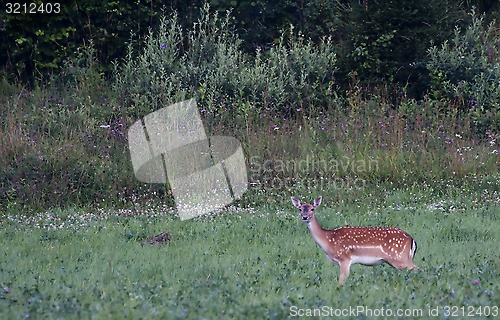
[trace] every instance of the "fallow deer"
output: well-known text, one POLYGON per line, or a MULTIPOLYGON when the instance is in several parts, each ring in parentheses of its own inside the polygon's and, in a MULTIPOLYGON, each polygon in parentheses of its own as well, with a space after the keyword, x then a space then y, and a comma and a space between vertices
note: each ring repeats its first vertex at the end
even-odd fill
POLYGON ((323 249, 330 261, 339 265, 340 270, 339 283, 342 284, 348 276, 351 264, 357 263, 368 266, 373 266, 385 262, 398 269, 417 269, 413 262, 413 259, 417 248, 417 244, 409 234, 398 228, 374 227, 353 227, 349 226, 337 228, 332 230, 326 230, 322 229, 317 220, 314 213, 315 209, 319 206, 322 200, 321 195, 311 204, 307 203, 303 204, 295 198, 291 197, 293 205, 300 210, 302 219, 307 225, 316 243, 323 249))

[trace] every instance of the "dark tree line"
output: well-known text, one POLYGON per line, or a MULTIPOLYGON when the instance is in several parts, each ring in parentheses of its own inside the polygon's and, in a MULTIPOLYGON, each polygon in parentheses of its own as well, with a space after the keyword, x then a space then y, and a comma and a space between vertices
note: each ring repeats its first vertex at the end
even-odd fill
MULTIPOLYGON (((485 13, 488 21, 499 17, 500 4, 498 0, 469 1, 453 0, 420 1, 410 0, 286 0, 282 1, 260 0, 209 0, 212 10, 223 13, 230 9, 233 24, 236 32, 242 41, 242 48, 252 54, 257 47, 268 47, 278 39, 282 30, 288 29, 291 25, 313 41, 319 41, 320 37, 331 36, 338 45, 339 76, 345 83, 351 76, 368 83, 385 82, 403 84, 411 83, 416 90, 421 86, 425 87, 426 76, 419 64, 425 57, 430 44, 438 44, 451 36, 455 26, 465 25, 468 21, 467 12, 473 7, 481 13, 485 13)), ((127 44, 132 39, 138 46, 149 28, 156 28, 161 16, 177 12, 181 25, 187 29, 198 19, 201 8, 206 0, 184 1, 174 0, 71 0, 61 3, 61 13, 12 14, 2 7, 0 22, 0 59, 3 71, 0 76, 14 82, 33 84, 40 80, 45 80, 49 74, 57 73, 68 57, 74 56, 78 48, 88 45, 92 40, 104 73, 110 70, 112 61, 123 59, 127 44)), ((36 3, 44 3, 39 0, 32 0, 36 3)))

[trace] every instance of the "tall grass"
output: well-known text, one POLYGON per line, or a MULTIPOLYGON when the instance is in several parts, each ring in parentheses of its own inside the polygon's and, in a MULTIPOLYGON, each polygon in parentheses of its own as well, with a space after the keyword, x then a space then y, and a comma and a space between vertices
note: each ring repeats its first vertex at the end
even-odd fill
POLYGON ((138 50, 131 43, 126 60, 116 62, 113 76, 107 80, 99 69, 92 46, 82 49, 74 60, 68 61, 62 73, 32 92, 4 82, 0 83, 0 112, 3 116, 0 131, 0 201, 1 207, 22 206, 41 208, 79 204, 120 206, 150 200, 171 202, 171 197, 163 185, 143 185, 134 178, 128 152, 126 131, 130 125, 150 112, 186 98, 196 98, 208 133, 234 135, 242 142, 247 157, 251 189, 242 202, 276 201, 276 195, 309 186, 328 189, 356 189, 385 184, 404 186, 422 183, 442 184, 444 180, 463 185, 470 176, 484 176, 487 181, 498 178, 498 129, 493 122, 476 130, 478 109, 465 109, 462 100, 432 94, 421 100, 408 98, 403 88, 390 93, 385 87, 366 88, 354 79, 345 93, 335 81, 336 58, 334 42, 326 37, 320 44, 312 44, 305 36, 292 28, 284 32, 279 40, 268 48, 257 48, 254 56, 244 54, 229 22, 230 16, 220 17, 205 7, 199 21, 188 30, 181 29, 175 16, 164 18, 159 30, 153 30, 138 50))

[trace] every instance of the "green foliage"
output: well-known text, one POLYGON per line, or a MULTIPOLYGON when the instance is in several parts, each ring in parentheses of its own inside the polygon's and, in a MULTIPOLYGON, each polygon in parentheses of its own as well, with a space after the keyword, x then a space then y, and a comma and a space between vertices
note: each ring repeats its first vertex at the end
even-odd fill
POLYGON ((290 25, 294 25, 299 30, 310 37, 314 43, 319 43, 322 38, 330 36, 337 29, 341 13, 338 9, 337 1, 318 0, 306 1, 286 0, 282 1, 260 0, 241 0, 237 1, 229 0, 212 0, 208 2, 214 10, 221 12, 231 10, 233 23, 239 36, 242 40, 242 47, 246 53, 253 53, 256 47, 261 47, 267 49, 271 44, 276 43, 281 36, 284 30, 288 29, 290 25))
MULTIPOLYGON (((37 81, 45 81, 50 74, 59 72, 64 60, 73 58, 76 51, 79 47, 86 46, 93 41, 98 54, 97 58, 103 69, 108 70, 111 61, 122 57, 131 29, 142 35, 147 31, 148 26, 157 24, 156 17, 163 7, 163 1, 159 0, 147 1, 142 0, 127 1, 115 0, 97 1, 93 0, 79 1, 71 0, 60 4, 60 13, 12 14, 7 14, 2 6, 1 30, 6 34, 1 33, 0 56, 7 71, 8 79, 30 84, 34 86, 37 81)), ((45 2, 37 0, 32 2, 40 4, 45 2)))
POLYGON ((363 82, 373 84, 383 83, 403 85, 409 83, 414 86, 421 85, 423 74, 419 63, 425 58, 428 47, 433 43, 440 43, 450 35, 457 10, 457 5, 446 0, 432 1, 395 0, 389 1, 356 1, 340 1, 343 5, 343 23, 338 29, 343 35, 345 43, 342 47, 343 52, 341 63, 343 73, 355 73, 363 82))
POLYGON ((119 104, 127 108, 127 113, 142 117, 147 113, 163 105, 168 105, 177 93, 182 95, 177 78, 175 74, 179 69, 178 59, 182 36, 182 31, 177 23, 175 14, 171 20, 161 19, 157 38, 151 29, 145 40, 143 48, 139 56, 134 52, 134 46, 129 42, 127 55, 122 64, 115 63, 113 73, 113 91, 120 97, 119 104))
POLYGON ((222 20, 217 13, 212 13, 208 5, 203 8, 200 20, 194 24, 186 35, 182 33, 175 15, 169 19, 163 18, 158 33, 150 32, 140 52, 136 56, 131 45, 123 66, 115 68, 114 79, 114 89, 123 99, 121 103, 135 109, 146 111, 167 105, 185 95, 195 95, 203 107, 215 116, 233 114, 237 112, 236 107, 248 103, 255 111, 270 108, 274 111, 290 115, 294 105, 302 104, 305 109, 325 103, 325 98, 329 97, 333 72, 337 68, 333 42, 328 38, 322 40, 321 44, 316 46, 301 34, 295 35, 292 27, 289 34, 283 33, 278 43, 267 50, 258 49, 255 56, 244 53, 240 47, 241 42, 231 27, 229 13, 222 20))
POLYGON ((265 81, 259 84, 258 88, 264 88, 263 92, 268 94, 268 97, 263 96, 261 101, 253 101, 258 105, 264 105, 264 101, 271 101, 275 104, 274 111, 285 111, 289 114, 294 112, 293 106, 297 106, 307 113, 312 113, 323 105, 328 104, 327 100, 333 93, 333 74, 337 69, 335 47, 330 37, 322 39, 319 45, 314 45, 299 32, 296 36, 291 26, 289 35, 282 34, 277 44, 270 49, 268 54, 263 54, 267 59, 262 66, 261 55, 256 56, 256 70, 263 70, 264 74, 255 76, 265 81))
POLYGON ((461 107, 473 113, 476 128, 482 132, 490 129, 495 132, 500 129, 500 37, 498 31, 498 23, 494 21, 487 25, 483 22, 483 17, 477 15, 473 10, 471 14, 472 22, 465 30, 455 29, 454 36, 451 41, 446 41, 440 46, 435 46, 429 49, 429 60, 427 65, 433 80, 432 84, 433 94, 436 99, 458 99, 461 107))
POLYGON ((0 58, 8 80, 36 85, 37 80, 46 80, 49 74, 60 72, 64 60, 72 58, 79 47, 88 47, 92 40, 100 67, 108 76, 112 71, 114 62, 125 58, 128 45, 132 45, 136 51, 149 33, 150 28, 156 31, 161 17, 177 13, 179 26, 186 30, 203 17, 203 6, 210 3, 211 9, 222 17, 227 10, 231 11, 230 22, 239 38, 242 51, 252 55, 258 47, 267 50, 278 41, 291 24, 315 44, 319 44, 324 37, 331 37, 339 52, 337 78, 345 89, 350 79, 349 73, 355 72, 364 83, 385 83, 399 85, 408 83, 413 95, 419 97, 428 89, 426 71, 421 64, 430 43, 439 44, 451 34, 453 27, 462 23, 462 12, 476 6, 479 12, 487 13, 488 22, 498 16, 499 2, 494 0, 478 1, 438 0, 430 2, 394 1, 320 0, 308 1, 232 0, 190 1, 136 0, 76 1, 72 0, 61 5, 61 14, 7 14, 4 10, 0 11, 0 58), (135 35, 133 44, 129 42, 131 32, 135 35))
POLYGON ((488 176, 497 171, 497 133, 491 125, 483 132, 475 109, 465 110, 460 100, 430 95, 421 100, 409 98, 406 91, 388 87, 368 88, 360 81, 353 81, 349 90, 341 92, 333 71, 337 70, 336 48, 330 37, 315 45, 293 27, 284 32, 276 43, 266 48, 259 48, 253 56, 240 49, 241 42, 231 26, 229 13, 222 17, 205 6, 197 23, 184 30, 175 15, 163 18, 159 30, 151 29, 139 51, 130 42, 126 60, 115 62, 113 74, 107 78, 97 57, 99 53, 92 43, 77 50, 74 56, 63 63, 64 70, 33 92, 4 80, 0 84, 0 113, 4 115, 0 128, 0 206, 4 208, 15 205, 39 208, 95 203, 119 206, 142 201, 173 201, 164 185, 150 186, 139 183, 133 175, 127 143, 127 127, 150 112, 186 98, 196 97, 207 133, 236 136, 242 143, 250 166, 257 160, 265 168, 252 172, 250 183, 253 189, 248 201, 272 203, 285 190, 310 186, 326 190, 388 183, 398 187, 448 178, 461 181, 475 175, 488 176), (307 166, 299 171, 280 167, 281 163, 334 164, 328 167, 307 166), (375 164, 366 170, 362 164, 375 164))
POLYGON ((75 59, 65 61, 65 72, 50 80, 49 89, 44 88, 34 91, 26 91, 22 88, 5 85, 5 92, 16 92, 2 97, 4 101, 0 105, 0 112, 5 116, 0 129, 0 148, 2 155, 0 159, 0 203, 3 207, 14 204, 25 205, 35 208, 45 208, 55 206, 66 206, 70 203, 88 203, 95 200, 116 201, 116 195, 109 198, 114 189, 122 184, 114 179, 132 174, 127 168, 121 169, 128 161, 124 133, 125 127, 115 105, 110 103, 102 74, 98 71, 93 47, 80 49, 75 59), (108 162, 110 154, 114 154, 112 162, 108 162))

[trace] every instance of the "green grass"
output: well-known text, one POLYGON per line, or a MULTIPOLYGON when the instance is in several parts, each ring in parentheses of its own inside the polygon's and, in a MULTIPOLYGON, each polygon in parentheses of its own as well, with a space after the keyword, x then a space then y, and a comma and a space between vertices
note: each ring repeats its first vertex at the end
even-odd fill
MULTIPOLYGON (((163 208, 137 208, 129 210, 55 210, 25 216, 15 212, 4 212, 0 217, 0 319, 38 318, 43 319, 65 318, 128 319, 148 318, 165 319, 257 319, 268 318, 283 319, 299 309, 330 307, 337 309, 364 307, 373 311, 405 309, 422 310, 425 319, 430 309, 441 308, 439 318, 445 318, 445 306, 470 307, 498 307, 500 303, 499 289, 500 251, 498 246, 500 225, 499 194, 496 186, 490 186, 476 191, 453 188, 437 193, 426 187, 392 189, 364 190, 355 198, 347 198, 348 190, 340 190, 335 194, 323 194, 324 202, 316 213, 324 229, 343 225, 376 225, 397 226, 409 232, 419 244, 414 263, 421 268, 417 271, 399 271, 386 264, 371 268, 354 264, 345 286, 337 286, 339 268, 331 264, 312 238, 289 201, 289 194, 283 195, 278 206, 261 206, 255 209, 230 208, 220 214, 182 222, 163 208), (168 231, 173 237, 166 245, 140 245, 143 238, 168 231)), ((362 312, 351 318, 372 318, 362 312)))

